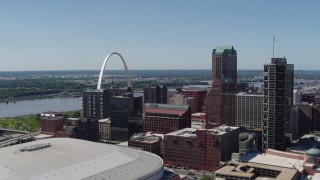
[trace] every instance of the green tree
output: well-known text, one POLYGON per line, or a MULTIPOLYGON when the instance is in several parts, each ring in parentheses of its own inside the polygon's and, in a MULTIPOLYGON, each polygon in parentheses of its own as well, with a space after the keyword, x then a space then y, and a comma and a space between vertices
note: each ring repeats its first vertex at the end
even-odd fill
POLYGON ((213 177, 208 175, 204 175, 199 179, 202 180, 213 180, 213 177))

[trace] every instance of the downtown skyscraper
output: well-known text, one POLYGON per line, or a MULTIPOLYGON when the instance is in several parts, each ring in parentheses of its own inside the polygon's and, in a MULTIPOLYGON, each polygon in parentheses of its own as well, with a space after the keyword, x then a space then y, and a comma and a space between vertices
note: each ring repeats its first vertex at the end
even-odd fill
POLYGON ((217 48, 212 50, 212 80, 223 78, 232 78, 236 86, 237 80, 237 53, 233 46, 217 46, 217 48))
POLYGON ((285 145, 285 133, 290 132, 291 126, 291 111, 293 95, 294 64, 287 64, 287 58, 272 58, 270 64, 264 64, 264 87, 263 118, 262 148, 264 151, 269 148, 285 151, 285 145))
POLYGON ((235 98, 237 79, 237 53, 233 46, 219 46, 215 49, 213 49, 212 56, 212 85, 211 89, 208 93, 206 99, 206 127, 210 128, 218 126, 225 124, 229 126, 235 126, 235 98))

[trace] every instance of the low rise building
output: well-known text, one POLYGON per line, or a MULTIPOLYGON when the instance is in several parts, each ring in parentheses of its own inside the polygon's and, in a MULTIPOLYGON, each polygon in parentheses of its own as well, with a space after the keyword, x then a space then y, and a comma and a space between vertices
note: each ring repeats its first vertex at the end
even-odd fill
POLYGON ((63 118, 62 113, 58 112, 45 112, 41 113, 41 133, 44 134, 53 135, 53 137, 56 137, 57 132, 63 130, 63 118))
POLYGON ((254 139, 251 137, 250 137, 248 132, 244 132, 239 134, 239 153, 242 154, 251 153, 253 150, 253 145, 254 139))
POLYGON ((243 180, 264 179, 288 180, 297 180, 300 178, 300 174, 296 169, 280 167, 256 163, 231 162, 228 162, 228 163, 220 167, 214 171, 214 178, 217 179, 219 178, 224 179, 239 179, 243 180))
POLYGON ((162 137, 158 136, 155 135, 150 132, 146 132, 148 133, 139 133, 133 134, 128 142, 128 146, 131 147, 141 148, 142 150, 150 152, 158 155, 161 156, 163 151, 162 150, 162 137))
POLYGON ((111 121, 108 117, 107 119, 102 119, 98 120, 99 130, 99 140, 102 141, 110 141, 111 139, 111 121))
POLYGON ((190 107, 185 105, 163 104, 151 104, 147 103, 145 104, 143 120, 144 118, 144 132, 151 132, 163 134, 169 133, 174 131, 188 127, 191 127, 191 111, 190 107))
POLYGON ((238 140, 239 138, 239 128, 235 127, 225 126, 224 125, 210 129, 203 129, 187 128, 172 132, 165 135, 164 140, 164 163, 169 165, 185 167, 195 169, 207 170, 211 171, 219 166, 220 161, 226 161, 231 159, 231 154, 234 152, 238 152, 239 146, 238 140))
POLYGON ((207 114, 203 113, 194 113, 192 114, 191 115, 191 126, 192 128, 201 129, 205 128, 205 115, 207 114))

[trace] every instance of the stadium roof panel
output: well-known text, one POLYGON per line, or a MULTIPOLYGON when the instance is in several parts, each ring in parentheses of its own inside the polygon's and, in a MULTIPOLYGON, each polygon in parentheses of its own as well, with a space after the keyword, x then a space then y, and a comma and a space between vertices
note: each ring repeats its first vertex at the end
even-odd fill
POLYGON ((3 148, 0 149, 0 179, 14 180, 19 179, 31 179, 35 180, 46 179, 50 180, 57 179, 136 179, 161 178, 163 173, 163 163, 161 158, 153 154, 146 152, 113 145, 98 143, 76 139, 64 138, 52 138, 3 148), (43 143, 48 143, 52 146, 32 151, 20 151, 20 149, 29 146, 36 145, 43 143))

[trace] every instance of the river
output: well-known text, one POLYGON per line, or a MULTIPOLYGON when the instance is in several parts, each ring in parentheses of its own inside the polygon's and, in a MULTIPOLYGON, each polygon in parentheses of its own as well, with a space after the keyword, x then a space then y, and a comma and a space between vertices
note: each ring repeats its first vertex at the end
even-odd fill
MULTIPOLYGON (((7 104, 5 103, 0 103, 0 118, 9 117, 21 116, 24 115, 37 114, 48 111, 54 111, 58 112, 65 111, 82 110, 82 97, 77 97, 79 98, 56 98, 46 99, 32 100, 16 101, 16 103, 11 102, 7 104)), ((134 97, 143 96, 143 92, 134 92, 134 97)))
POLYGON ((0 103, 0 118, 7 117, 12 117, 24 115, 34 114, 38 114, 47 111, 54 111, 58 112, 63 111, 67 111, 78 110, 82 109, 82 99, 83 98, 80 97, 76 98, 58 98, 46 99, 32 100, 16 101, 16 103, 11 102, 7 104, 5 103, 0 103))

